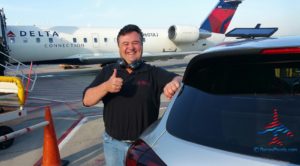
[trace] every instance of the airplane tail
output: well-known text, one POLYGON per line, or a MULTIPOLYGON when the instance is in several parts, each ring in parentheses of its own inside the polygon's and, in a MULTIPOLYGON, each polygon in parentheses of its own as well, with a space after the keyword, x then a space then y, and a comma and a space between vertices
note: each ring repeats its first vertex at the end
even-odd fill
POLYGON ((199 29, 204 30, 211 32, 224 34, 226 31, 233 17, 238 6, 242 1, 243 0, 220 0, 220 1, 217 5, 212 11, 204 22, 199 29))

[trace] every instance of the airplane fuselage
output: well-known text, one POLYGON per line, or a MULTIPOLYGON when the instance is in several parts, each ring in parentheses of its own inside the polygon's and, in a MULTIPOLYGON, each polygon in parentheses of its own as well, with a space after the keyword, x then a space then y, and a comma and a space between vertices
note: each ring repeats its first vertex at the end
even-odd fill
MULTIPOLYGON (((83 59, 87 57, 94 59, 104 59, 119 58, 117 40, 117 36, 119 29, 115 28, 87 28, 67 26, 61 27, 40 28, 36 26, 7 26, 7 41, 10 51, 10 56, 22 62, 39 61, 60 60, 83 59)), ((185 51, 201 51, 223 40, 223 35, 217 42, 215 39, 211 40, 203 39, 190 42, 174 43, 168 36, 168 29, 156 29, 143 29, 144 45, 144 50, 145 56, 160 53, 168 53, 170 54, 185 51)))

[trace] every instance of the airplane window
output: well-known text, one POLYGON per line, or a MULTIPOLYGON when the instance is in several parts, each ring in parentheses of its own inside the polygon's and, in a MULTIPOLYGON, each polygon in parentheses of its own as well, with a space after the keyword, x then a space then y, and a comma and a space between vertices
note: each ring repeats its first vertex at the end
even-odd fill
POLYGON ((87 43, 87 38, 83 38, 84 43, 87 43))
POLYGON ((10 38, 10 43, 15 43, 15 38, 10 38))
POLYGON ((40 41, 40 38, 36 38, 36 42, 39 43, 40 43, 41 39, 40 41))
POLYGON ((104 38, 104 42, 108 42, 108 39, 106 38, 104 38))
POLYGON ((49 43, 53 43, 53 38, 49 38, 49 43))
POLYGON ((28 39, 27 38, 23 38, 23 42, 26 43, 28 43, 28 39))
POLYGON ((77 43, 77 39, 75 38, 73 38, 73 43, 77 43))
POLYGON ((94 43, 97 43, 98 42, 97 38, 94 38, 94 43))

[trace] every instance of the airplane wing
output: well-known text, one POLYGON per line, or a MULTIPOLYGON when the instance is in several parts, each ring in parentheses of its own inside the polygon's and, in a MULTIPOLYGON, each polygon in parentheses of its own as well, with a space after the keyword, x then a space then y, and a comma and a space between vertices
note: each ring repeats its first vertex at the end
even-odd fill
POLYGON ((153 53, 146 53, 148 52, 143 53, 143 59, 147 61, 163 60, 174 59, 182 59, 186 56, 191 55, 196 55, 201 53, 203 51, 191 51, 187 52, 169 52, 153 53))
MULTIPOLYGON (((120 57, 119 53, 114 52, 116 53, 111 53, 91 54, 86 54, 76 55, 80 62, 84 64, 92 64, 99 63, 101 64, 106 63, 110 63, 115 61, 120 58, 120 57)), ((194 55, 199 54, 203 51, 192 51, 188 52, 166 52, 156 53, 144 52, 142 58, 143 56, 143 60, 148 61, 164 60, 173 59, 183 59, 185 56, 190 55, 194 55)), ((74 59, 74 56, 71 58, 69 59, 74 59)))

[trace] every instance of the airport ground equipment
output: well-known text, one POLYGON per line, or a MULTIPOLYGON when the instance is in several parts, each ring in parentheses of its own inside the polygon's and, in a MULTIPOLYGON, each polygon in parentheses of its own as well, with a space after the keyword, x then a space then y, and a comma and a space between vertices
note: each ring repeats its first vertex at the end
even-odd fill
POLYGON ((32 91, 34 87, 35 83, 37 79, 37 75, 33 69, 32 64, 29 66, 10 56, 10 51, 11 51, 8 45, 6 35, 6 18, 3 9, 0 9, 0 38, 2 38, 4 46, 6 51, 0 50, 0 57, 6 59, 4 64, 0 63, 0 67, 1 66, 5 68, 5 75, 19 77, 22 81, 25 86, 26 84, 26 90, 28 91, 32 91))
MULTIPOLYGON (((0 76, 0 136, 8 134, 14 131, 13 130, 12 128, 7 125, 13 123, 14 123, 20 120, 25 117, 27 113, 26 109, 24 109, 25 99, 25 94, 22 81, 17 77, 0 76)), ((0 143, 0 149, 4 149, 9 147, 13 144, 14 138, 10 139, 0 143)))

